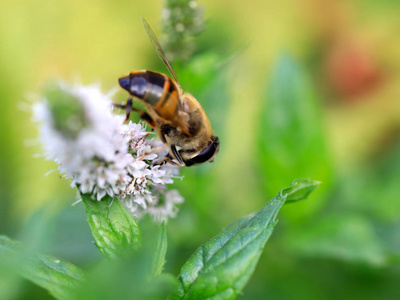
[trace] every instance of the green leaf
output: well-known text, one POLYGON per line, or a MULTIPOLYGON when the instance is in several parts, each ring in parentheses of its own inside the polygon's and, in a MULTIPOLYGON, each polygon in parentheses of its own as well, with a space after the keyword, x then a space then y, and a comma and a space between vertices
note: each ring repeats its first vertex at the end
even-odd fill
POLYGON ((380 267, 386 265, 389 257, 378 237, 370 220, 361 215, 345 213, 333 213, 313 222, 312 226, 298 230, 294 230, 291 234, 284 237, 290 248, 298 255, 300 254, 314 258, 318 257, 331 258, 343 261, 362 263, 366 263, 373 266, 380 267))
POLYGON ((219 299, 233 299, 241 292, 252 274, 254 270, 265 245, 273 230, 277 222, 276 217, 281 207, 287 200, 296 201, 305 197, 319 185, 318 181, 304 180, 296 180, 291 186, 284 189, 261 210, 253 215, 244 217, 238 220, 226 228, 218 235, 196 250, 192 256, 185 264, 182 268, 179 276, 180 282, 180 286, 178 290, 172 297, 172 299, 204 299, 208 298, 219 299))
POLYGON ((162 273, 165 262, 165 258, 167 250, 167 245, 168 247, 167 240, 166 226, 165 222, 162 222, 160 226, 160 230, 158 236, 157 243, 155 251, 155 255, 152 266, 152 274, 155 276, 161 274, 161 271, 162 273))
POLYGON ((80 283, 86 279, 86 275, 83 270, 80 269, 74 265, 51 256, 43 255, 35 255, 24 252, 19 242, 12 240, 5 236, 0 236, 0 259, 2 264, 11 264, 12 269, 18 273, 23 277, 31 281, 41 287, 49 291, 51 295, 58 299, 67 299, 74 290, 82 284, 80 283))
POLYGON ((138 225, 131 215, 122 205, 117 199, 112 199, 107 196, 102 201, 95 201, 87 194, 82 194, 82 199, 86 206, 87 220, 92 232, 96 245, 105 257, 114 258, 127 255, 128 257, 141 246, 141 234, 138 225))
POLYGON ((83 299, 87 300, 108 299, 137 299, 146 300, 163 299, 177 289, 178 285, 178 280, 170 274, 163 274, 156 276, 152 276, 151 272, 151 268, 153 260, 153 253, 146 248, 142 247, 130 257, 124 257, 120 259, 108 260, 103 260, 93 268, 89 274, 87 283, 80 288, 72 299, 83 299))
POLYGON ((288 187, 281 190, 282 195, 286 195, 287 196, 286 201, 286 203, 298 201, 305 199, 309 196, 309 194, 315 190, 321 183, 322 182, 316 181, 312 181, 308 179, 302 178, 298 179, 297 179, 292 182, 291 186, 288 187))
MULTIPOLYGON (((264 187, 269 197, 278 189, 283 186, 293 178, 303 177, 308 178, 318 178, 323 182, 325 191, 330 187, 332 174, 331 161, 324 137, 321 105, 305 73, 290 56, 281 56, 273 71, 269 86, 264 95, 263 105, 260 110, 260 122, 258 138, 259 143, 257 161, 264 176, 264 187)), ((291 217, 304 219, 304 213, 316 212, 323 204, 323 200, 301 205, 291 217)))

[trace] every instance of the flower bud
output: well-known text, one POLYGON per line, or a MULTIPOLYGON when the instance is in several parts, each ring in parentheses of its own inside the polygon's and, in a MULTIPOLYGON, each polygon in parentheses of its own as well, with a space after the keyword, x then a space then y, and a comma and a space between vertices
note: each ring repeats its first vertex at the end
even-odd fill
POLYGON ((85 112, 82 102, 78 98, 77 96, 59 86, 59 85, 51 84, 45 90, 45 97, 47 101, 48 108, 50 112, 53 123, 53 128, 68 138, 75 139, 82 129, 86 127, 87 123, 85 112))
POLYGON ((182 59, 180 60, 185 60, 189 59, 195 50, 195 46, 192 38, 200 33, 204 30, 203 13, 203 9, 198 4, 197 0, 166 0, 165 8, 162 13, 162 22, 163 30, 166 35, 165 44, 165 48, 168 59, 172 61, 182 59))

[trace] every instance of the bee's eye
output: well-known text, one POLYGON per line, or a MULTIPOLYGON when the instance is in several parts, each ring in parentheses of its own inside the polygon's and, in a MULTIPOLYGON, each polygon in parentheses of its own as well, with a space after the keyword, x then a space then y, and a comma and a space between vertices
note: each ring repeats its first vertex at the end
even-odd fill
POLYGON ((188 166, 190 166, 194 164, 198 164, 203 163, 210 160, 213 157, 217 150, 217 145, 219 145, 213 142, 208 146, 208 147, 201 152, 201 153, 187 161, 185 161, 185 165, 188 166))

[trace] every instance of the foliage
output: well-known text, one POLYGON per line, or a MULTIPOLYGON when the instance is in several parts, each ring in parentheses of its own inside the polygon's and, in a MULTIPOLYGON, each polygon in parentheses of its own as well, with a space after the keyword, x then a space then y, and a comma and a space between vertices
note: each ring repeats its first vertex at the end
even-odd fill
POLYGON ((4 236, 0 236, 0 266, 4 268, 8 268, 12 267, 12 271, 16 272, 26 279, 30 280, 39 286, 49 291, 49 293, 58 299, 68 299, 73 291, 78 287, 81 282, 85 280, 86 276, 85 272, 77 267, 69 263, 53 257, 45 255, 38 255, 25 252, 21 247, 20 243, 12 240, 4 236))
MULTIPOLYGON (((0 12, 0 76, 0 95, 2 100, 0 141, 0 232, 23 242, 17 242, 6 237, 0 237, 0 299, 66 299, 132 298, 164 298, 174 293, 176 298, 186 292, 188 298, 199 291, 201 283, 229 271, 209 264, 217 260, 217 242, 229 233, 239 237, 255 214, 233 221, 264 205, 265 201, 294 178, 315 178, 323 183, 311 200, 282 206, 278 225, 264 250, 245 249, 246 254, 255 251, 252 262, 243 259, 243 266, 249 266, 248 273, 232 292, 240 299, 399 299, 400 258, 399 217, 400 146, 398 85, 400 69, 398 1, 355 1, 344 5, 334 2, 287 3, 256 0, 249 6, 241 2, 195 1, 204 9, 205 19, 197 29, 205 29, 201 36, 195 37, 200 31, 178 32, 181 12, 177 11, 161 20, 164 37, 157 28, 158 8, 143 1, 125 1, 119 4, 103 1, 96 4, 74 0, 55 2, 7 1, 0 12), (27 92, 38 90, 40 85, 56 74, 68 80, 78 72, 81 80, 87 83, 101 79, 104 91, 117 86, 117 78, 134 70, 149 69, 169 74, 154 52, 141 25, 139 15, 145 16, 164 45, 171 43, 171 49, 165 49, 184 90, 193 94, 203 106, 221 143, 221 149, 214 163, 183 170, 184 180, 173 184, 187 200, 176 219, 146 231, 146 219, 138 223, 121 211, 118 201, 88 202, 92 213, 87 215, 93 230, 92 244, 83 203, 70 207, 76 196, 58 175, 41 176, 55 165, 32 157, 42 150, 25 146, 36 134, 29 115, 23 111, 27 92), (330 80, 334 78, 345 84, 353 84, 364 72, 371 73, 378 79, 372 90, 369 82, 361 81, 360 95, 353 97, 340 94, 330 80), (196 260, 200 251, 209 254, 207 264, 195 274, 196 260), (232 51, 245 44, 243 51, 232 51), (93 222, 93 213, 100 222, 93 222)), ((210 294, 233 282, 233 277, 210 287, 210 294)), ((189 4, 186 0, 167 0, 164 8, 189 4)), ((114 96, 118 103, 126 100, 126 95, 119 92, 114 96)), ((63 101, 55 109, 64 114, 63 101)), ((201 16, 202 10, 184 12, 201 16)), ((238 261, 242 257, 224 251, 238 261)), ((265 228, 262 237, 268 236, 265 228)))
MULTIPOLYGON (((95 201, 82 194, 87 210, 88 221, 97 246, 105 257, 114 260, 103 262, 88 275, 73 265, 51 257, 40 255, 30 256, 28 260, 18 256, 15 264, 22 276, 46 289, 57 299, 77 298, 81 299, 114 298, 125 298, 134 295, 139 298, 147 299, 162 298, 176 290, 171 299, 190 299, 194 297, 215 297, 219 299, 231 299, 240 293, 253 273, 263 249, 277 222, 276 218, 280 209, 286 201, 296 201, 304 199, 318 186, 318 182, 307 180, 297 180, 291 186, 284 189, 260 211, 240 219, 226 228, 221 233, 198 249, 182 268, 177 289, 177 281, 169 274, 162 274, 167 246, 165 222, 160 225, 157 247, 141 247, 140 242, 139 230, 135 221, 122 207, 116 199, 111 205, 105 201, 95 201)), ((6 260, 12 258, 18 250, 18 243, 2 236, 1 243, 1 257, 6 260)))
POLYGON ((91 228, 96 245, 105 257, 114 258, 127 255, 139 247, 141 243, 141 234, 138 226, 136 222, 133 218, 117 199, 111 199, 108 195, 104 201, 94 201, 88 194, 82 194, 82 199, 86 207, 87 219, 88 223, 91 228), (128 250, 128 254, 124 252, 128 250))
POLYGON ((180 288, 171 299, 215 298, 216 299, 233 299, 240 293, 253 273, 263 249, 273 230, 277 222, 276 217, 280 209, 285 202, 296 201, 306 198, 319 184, 309 180, 297 180, 289 187, 284 189, 261 210, 251 215, 241 218, 226 228, 218 235, 200 247, 184 265, 179 276, 180 282, 180 288))
MULTIPOLYGON (((265 91, 263 105, 260 111, 260 121, 258 137, 259 148, 257 156, 261 164, 260 168, 266 193, 270 196, 275 188, 295 177, 304 177, 317 178, 325 184, 324 190, 331 186, 332 176, 332 169, 327 148, 325 141, 320 104, 307 77, 301 68, 289 55, 283 55, 278 60, 273 69, 269 85, 265 91)), ((305 214, 309 214, 321 208, 323 202, 321 198, 320 201, 298 208, 292 217, 303 218, 305 214)))

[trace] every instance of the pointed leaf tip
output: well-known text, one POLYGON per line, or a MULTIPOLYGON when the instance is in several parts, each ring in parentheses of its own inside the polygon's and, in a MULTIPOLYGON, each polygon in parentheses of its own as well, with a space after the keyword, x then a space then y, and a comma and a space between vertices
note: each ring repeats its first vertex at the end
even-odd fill
POLYGON ((280 193, 282 197, 286 196, 286 202, 293 202, 303 200, 307 198, 311 192, 312 192, 323 182, 308 179, 304 178, 298 178, 300 179, 295 179, 290 186, 281 190, 280 193))
POLYGON ((297 179, 288 187, 280 191, 277 196, 268 202, 260 211, 242 218, 227 227, 215 237, 197 249, 182 268, 179 276, 180 286, 170 299, 233 299, 241 292, 253 273, 263 249, 277 222, 276 217, 285 201, 297 201, 306 198, 321 182, 305 179, 297 179))

